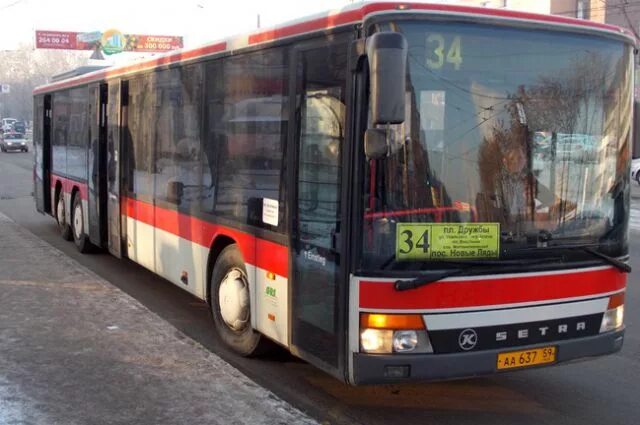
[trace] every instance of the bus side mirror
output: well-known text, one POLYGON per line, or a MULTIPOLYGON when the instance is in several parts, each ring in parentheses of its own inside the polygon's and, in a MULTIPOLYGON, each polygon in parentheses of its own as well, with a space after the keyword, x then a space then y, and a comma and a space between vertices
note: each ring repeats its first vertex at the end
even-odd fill
POLYGON ((184 184, 179 181, 170 181, 167 185, 167 195, 166 197, 168 202, 180 205, 184 190, 184 184))
POLYGON ((365 131, 364 145, 365 155, 368 160, 372 160, 381 159, 387 156, 388 152, 387 135, 386 129, 369 128, 365 131))
POLYGON ((400 124, 404 122, 405 118, 406 65, 407 67, 408 44, 403 34, 394 32, 381 32, 374 34, 366 40, 366 50, 370 73, 370 90, 371 116, 373 125, 400 124))

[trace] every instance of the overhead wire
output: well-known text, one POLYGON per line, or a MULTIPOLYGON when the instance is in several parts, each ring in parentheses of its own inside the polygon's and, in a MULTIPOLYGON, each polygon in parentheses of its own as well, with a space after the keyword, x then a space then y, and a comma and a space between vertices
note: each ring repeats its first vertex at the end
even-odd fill
POLYGON ((14 6, 26 0, 16 0, 14 1, 4 5, 0 5, 0 10, 3 10, 14 6))

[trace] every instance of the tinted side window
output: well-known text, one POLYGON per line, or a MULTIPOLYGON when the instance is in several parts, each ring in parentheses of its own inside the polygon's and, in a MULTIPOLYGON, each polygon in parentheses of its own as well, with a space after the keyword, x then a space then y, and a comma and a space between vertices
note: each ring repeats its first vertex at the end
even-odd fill
POLYGON ((155 112, 154 75, 150 74, 130 81, 129 85, 127 126, 124 135, 124 148, 126 152, 126 162, 125 166, 127 171, 126 178, 127 189, 130 193, 151 199, 153 195, 153 176, 152 172, 153 156, 153 144, 155 133, 155 112))
POLYGON ((165 70, 158 73, 156 83, 156 121, 155 195, 156 199, 175 204, 179 204, 181 208, 189 209, 191 205, 200 195, 200 155, 201 139, 200 134, 202 87, 202 67, 197 65, 187 67, 165 70), (176 198, 176 182, 180 185, 180 196, 176 198))
POLYGON ((69 92, 69 120, 67 146, 67 175, 78 178, 83 180, 87 180, 87 168, 86 170, 87 158, 88 128, 87 110, 88 104, 88 88, 84 87, 82 88, 74 89, 69 92))
POLYGON ((68 92, 59 92, 54 94, 52 99, 53 105, 52 136, 52 171, 57 174, 63 175, 67 175, 66 158, 66 147, 68 138, 70 110, 70 101, 68 92))
POLYGON ((245 223, 275 229, 284 227, 284 192, 281 188, 284 172, 283 154, 286 141, 288 116, 286 78, 287 69, 285 49, 273 49, 262 52, 223 60, 222 79, 220 75, 207 76, 217 81, 209 85, 208 104, 208 134, 207 143, 216 145, 205 149, 216 151, 217 171, 217 185, 214 210, 217 215, 233 218, 245 223), (263 205, 269 205, 269 218, 263 220, 263 205))
POLYGON ((207 212, 213 212, 217 185, 217 176, 218 162, 220 157, 219 152, 220 148, 224 146, 223 142, 225 135, 221 125, 223 121, 224 111, 224 78, 222 60, 217 60, 207 64, 206 70, 205 121, 205 130, 203 136, 202 175, 202 187, 200 209, 207 212))

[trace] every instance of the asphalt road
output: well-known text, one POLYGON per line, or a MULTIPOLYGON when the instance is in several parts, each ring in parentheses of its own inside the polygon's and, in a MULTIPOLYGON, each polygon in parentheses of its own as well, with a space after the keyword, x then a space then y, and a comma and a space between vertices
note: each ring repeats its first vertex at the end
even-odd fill
MULTIPOLYGON (((206 305, 160 278, 131 262, 118 260, 106 254, 80 255, 72 244, 59 238, 53 218, 36 213, 32 195, 32 153, 0 154, 0 211, 135 298, 159 316, 236 367, 255 381, 322 422, 348 424, 493 424, 636 424, 640 415, 640 325, 640 292, 638 286, 640 279, 640 230, 631 230, 631 263, 636 271, 630 277, 626 300, 626 338, 623 350, 615 355, 574 364, 489 377, 429 384, 397 385, 352 388, 341 383, 313 367, 284 353, 265 359, 245 359, 237 357, 224 348, 215 335, 206 305)), ((640 197, 640 187, 633 189, 640 197)))

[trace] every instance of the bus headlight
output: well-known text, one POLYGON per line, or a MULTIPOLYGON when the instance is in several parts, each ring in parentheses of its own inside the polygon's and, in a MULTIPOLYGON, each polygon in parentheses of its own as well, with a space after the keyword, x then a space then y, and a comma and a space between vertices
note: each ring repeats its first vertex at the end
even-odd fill
POLYGON ((600 333, 615 330, 619 328, 623 325, 624 309, 624 305, 621 305, 615 308, 607 310, 604 315, 601 324, 600 333))
POLYGON ((404 353, 432 353, 433 350, 421 315, 398 315, 376 314, 365 313, 360 316, 360 345, 363 352, 379 354, 404 353))
POLYGON ((364 352, 371 353, 392 353, 392 348, 393 330, 369 329, 371 328, 362 330, 361 335, 361 345, 364 352))
POLYGON ((607 310, 604 314, 601 324, 600 333, 612 331, 622 327, 624 318, 624 292, 611 296, 608 305, 607 310))
POLYGON ((409 352, 415 350, 418 344, 418 338, 416 330, 403 330, 401 331, 395 331, 393 337, 393 348, 394 352, 409 352))

